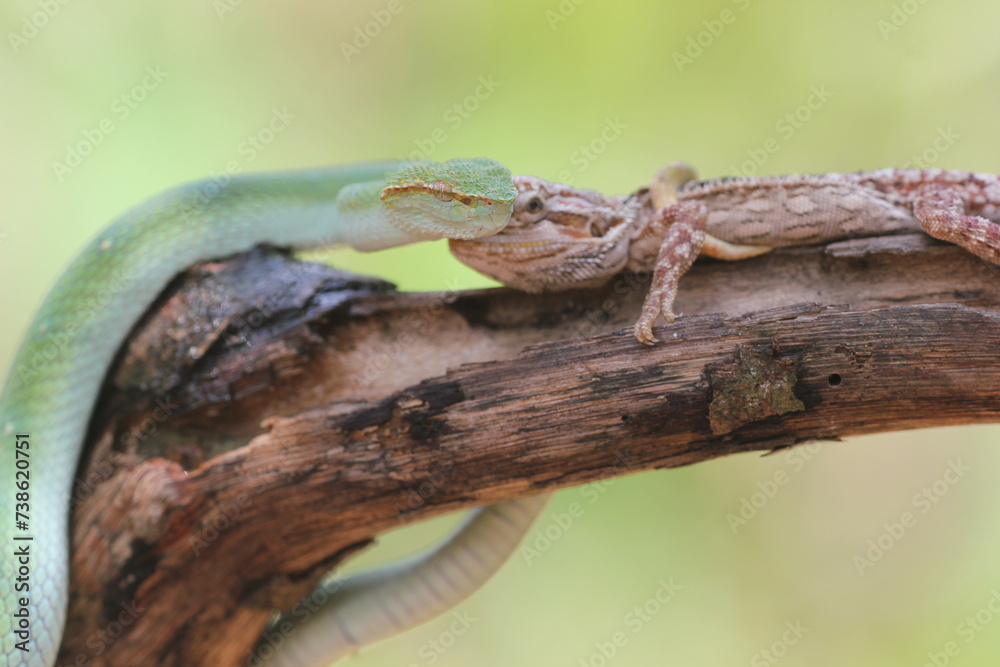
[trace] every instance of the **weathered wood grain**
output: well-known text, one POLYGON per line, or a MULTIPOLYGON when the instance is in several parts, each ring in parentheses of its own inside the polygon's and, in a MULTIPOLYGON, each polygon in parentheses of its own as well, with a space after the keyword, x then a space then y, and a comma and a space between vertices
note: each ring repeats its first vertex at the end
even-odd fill
POLYGON ((444 294, 395 294, 383 284, 296 262, 265 250, 193 270, 175 284, 135 334, 105 393, 92 428, 92 454, 82 471, 74 518, 71 611, 60 664, 244 665, 272 607, 293 606, 327 569, 389 527, 442 512, 648 469, 681 466, 725 455, 872 432, 1000 420, 1000 271, 958 250, 915 236, 852 241, 821 248, 795 248, 741 263, 700 262, 682 283, 677 322, 659 331, 660 346, 643 348, 626 329, 636 318, 646 283, 628 276, 599 291, 531 296, 500 289, 444 294))

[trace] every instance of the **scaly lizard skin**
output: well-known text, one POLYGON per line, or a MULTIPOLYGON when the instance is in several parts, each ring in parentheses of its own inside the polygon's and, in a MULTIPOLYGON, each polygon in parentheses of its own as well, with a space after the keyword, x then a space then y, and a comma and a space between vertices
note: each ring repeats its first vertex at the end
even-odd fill
POLYGON ((700 254, 727 260, 745 259, 781 247, 819 244, 849 238, 923 231, 932 237, 953 243, 996 265, 1000 260, 1000 175, 940 170, 885 170, 817 175, 725 178, 698 181, 691 166, 674 162, 660 171, 651 185, 630 195, 612 197, 532 177, 515 177, 518 193, 511 222, 498 236, 448 242, 454 255, 466 264, 508 286, 528 292, 555 291, 603 285, 621 271, 653 272, 653 281, 634 331, 637 339, 646 344, 656 343, 652 328, 661 315, 670 322, 675 318, 672 309, 679 280, 700 254))

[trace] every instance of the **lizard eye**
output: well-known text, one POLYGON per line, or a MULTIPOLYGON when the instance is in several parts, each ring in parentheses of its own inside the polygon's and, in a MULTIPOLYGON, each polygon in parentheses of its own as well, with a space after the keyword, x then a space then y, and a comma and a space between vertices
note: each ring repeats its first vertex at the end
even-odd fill
POLYGON ((433 193, 435 197, 439 200, 443 202, 449 202, 455 199, 455 195, 451 192, 438 190, 434 190, 433 193))
POLYGON ((543 218, 546 212, 546 204, 542 197, 537 194, 525 194, 525 196, 519 196, 515 203, 515 213, 522 222, 531 223, 537 222, 543 218))

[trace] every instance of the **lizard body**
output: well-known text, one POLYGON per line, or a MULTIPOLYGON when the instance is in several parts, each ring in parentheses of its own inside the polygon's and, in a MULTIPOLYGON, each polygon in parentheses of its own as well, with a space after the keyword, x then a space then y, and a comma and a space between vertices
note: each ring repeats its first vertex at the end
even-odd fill
POLYGON ((706 231, 714 237, 738 244, 783 247, 825 243, 850 237, 875 236, 920 231, 922 226, 913 213, 915 203, 932 191, 945 190, 957 193, 965 205, 968 214, 984 216, 994 221, 1000 219, 1000 178, 994 175, 942 170, 885 170, 805 176, 780 176, 753 178, 725 178, 702 181, 687 181, 678 187, 677 199, 704 202, 708 210, 706 231))
POLYGON ((660 171, 650 186, 629 195, 607 197, 598 193, 532 177, 517 177, 514 182, 519 192, 510 224, 498 236, 448 242, 459 260, 508 286, 530 292, 554 291, 603 285, 621 271, 653 272, 653 281, 635 329, 637 339, 649 345, 656 341, 651 328, 661 314, 671 322, 678 281, 700 254, 727 260, 745 259, 781 247, 819 244, 849 238, 923 231, 936 238, 956 244, 991 263, 1000 265, 1000 175, 944 170, 885 170, 817 175, 725 178, 697 181, 692 167, 676 162, 660 171))

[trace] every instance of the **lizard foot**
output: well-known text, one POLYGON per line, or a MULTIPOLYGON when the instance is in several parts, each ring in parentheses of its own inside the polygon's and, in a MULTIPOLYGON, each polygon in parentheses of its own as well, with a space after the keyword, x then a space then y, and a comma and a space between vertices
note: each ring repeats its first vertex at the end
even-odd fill
POLYGON ((658 210, 649 226, 649 230, 667 229, 658 252, 651 286, 644 302, 641 315, 635 326, 634 333, 638 341, 649 346, 658 342, 652 331, 653 326, 661 315, 669 322, 674 321, 673 304, 677 293, 679 279, 686 273, 698 256, 705 241, 706 233, 707 210, 703 203, 694 201, 682 201, 658 210))
POLYGON ((766 246, 758 246, 734 244, 717 238, 709 234, 706 234, 706 240, 701 252, 703 255, 717 259, 728 261, 738 261, 762 255, 770 252, 773 248, 766 246))
POLYGON ((672 162, 664 166, 656 173, 650 186, 650 192, 654 207, 658 209, 666 207, 678 201, 678 189, 686 183, 697 179, 697 172, 693 166, 684 162, 672 162))
POLYGON ((989 262, 1000 265, 1000 225, 982 217, 968 214, 965 202, 959 193, 945 187, 936 187, 925 192, 916 198, 913 208, 914 214, 924 231, 932 237, 952 243, 989 262))

